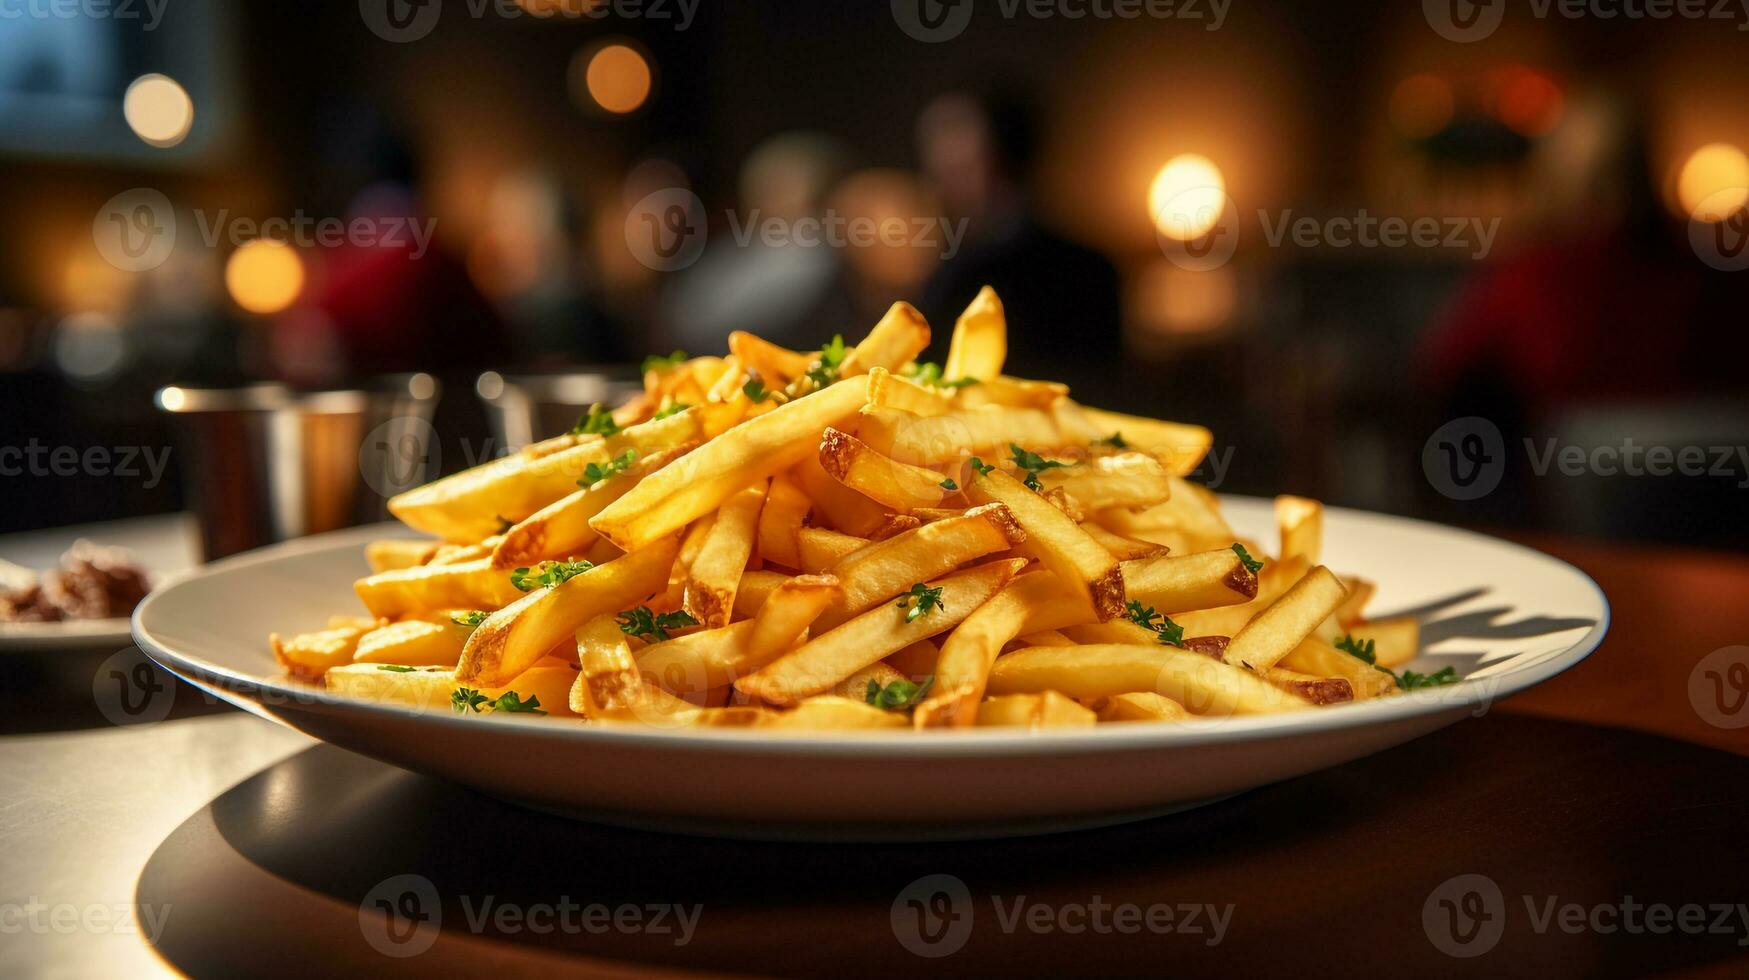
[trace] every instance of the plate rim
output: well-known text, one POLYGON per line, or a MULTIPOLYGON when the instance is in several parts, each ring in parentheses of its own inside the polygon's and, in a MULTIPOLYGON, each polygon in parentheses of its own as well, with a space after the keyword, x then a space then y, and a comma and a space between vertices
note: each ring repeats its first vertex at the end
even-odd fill
MULTIPOLYGON (((789 756, 874 755, 915 758, 1003 755, 1069 755, 1088 752, 1151 751, 1313 735, 1373 727, 1459 710, 1486 713, 1493 704, 1545 682, 1582 662, 1601 644, 1612 622, 1610 599, 1590 576, 1570 563, 1536 549, 1481 532, 1398 515, 1328 506, 1327 514, 1388 522, 1461 535, 1565 570, 1589 587, 1599 607, 1599 618, 1557 654, 1522 668, 1452 685, 1304 712, 1241 716, 1163 725, 1104 725, 1081 729, 1036 732, 1014 729, 808 733, 712 729, 708 731, 559 723, 538 718, 457 716, 442 710, 341 697, 309 684, 245 673, 167 647, 144 623, 162 596, 195 580, 384 537, 420 537, 395 521, 344 529, 265 547, 177 573, 156 586, 131 615, 132 638, 149 657, 174 674, 240 706, 261 705, 271 717, 276 707, 362 715, 381 721, 423 722, 479 734, 481 723, 506 727, 506 734, 574 745, 789 756)), ((1269 498, 1222 494, 1224 500, 1265 505, 1269 498)))

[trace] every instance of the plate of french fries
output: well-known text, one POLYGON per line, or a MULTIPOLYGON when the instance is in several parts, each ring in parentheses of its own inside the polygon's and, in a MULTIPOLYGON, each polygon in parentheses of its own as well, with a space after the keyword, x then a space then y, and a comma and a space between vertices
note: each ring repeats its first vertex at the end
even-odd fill
POLYGON ((929 837, 1027 833, 1159 814, 1352 759, 1456 721, 1579 662, 1603 638, 1609 607, 1594 583, 1569 565, 1517 545, 1423 522, 1330 508, 1306 497, 1222 498, 1194 481, 1214 436, 1203 427, 1107 411, 1077 402, 1064 385, 1003 375, 1008 342, 1001 300, 986 288, 955 322, 945 363, 920 362, 932 331, 912 306, 898 302, 861 340, 800 352, 736 331, 721 356, 648 358, 642 393, 622 406, 593 405, 571 430, 393 498, 398 524, 322 535, 219 562, 153 593, 135 616, 135 638, 166 668, 214 693, 333 743, 543 809, 643 827, 756 836, 929 837), (1534 628, 1486 628, 1504 615, 1534 628))

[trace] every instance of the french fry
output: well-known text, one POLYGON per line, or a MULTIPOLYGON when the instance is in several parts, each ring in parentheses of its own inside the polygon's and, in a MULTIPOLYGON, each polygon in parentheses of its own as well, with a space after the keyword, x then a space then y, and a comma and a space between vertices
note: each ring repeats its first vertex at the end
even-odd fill
POLYGON ((848 554, 829 569, 841 584, 840 594, 820 616, 817 627, 826 631, 910 588, 914 583, 939 577, 972 560, 1015 546, 1027 538, 1004 506, 992 505, 974 509, 963 516, 922 526, 848 554))
POLYGON ((736 589, 752 555, 759 513, 765 497, 765 483, 761 483, 740 492, 723 504, 711 529, 689 567, 684 602, 685 610, 709 629, 727 625, 732 613, 736 589))
POLYGON ((979 705, 977 724, 981 726, 1017 726, 1036 731, 1044 728, 1091 727, 1098 721, 1095 713, 1077 702, 1055 691, 1047 691, 1036 694, 1013 694, 991 698, 979 705))
POLYGON ((822 528, 803 527, 798 534, 798 550, 803 571, 812 574, 826 573, 845 557, 870 545, 870 540, 822 528))
POLYGON ((1036 557, 1068 585, 1086 596, 1102 620, 1122 616, 1125 601, 1124 580, 1118 561, 1074 522, 1013 477, 997 469, 982 473, 974 472, 965 488, 967 498, 979 504, 1003 503, 1027 535, 1026 540, 1015 547, 1023 553, 1036 557))
POLYGON ((1275 510, 1281 541, 1280 558, 1302 557, 1315 565, 1320 559, 1322 545, 1323 511, 1322 503, 1307 498, 1283 495, 1275 498, 1275 510))
POLYGON ((866 702, 870 683, 876 685, 876 690, 882 689, 893 682, 907 680, 905 674, 891 666, 886 661, 878 661, 858 671, 836 684, 831 690, 831 694, 866 702))
POLYGON ((1375 583, 1357 576, 1343 576, 1342 581, 1349 595, 1338 609, 1335 616, 1340 626, 1351 627, 1363 621, 1365 608, 1377 590, 1375 583))
POLYGON ((895 409, 923 416, 941 415, 954 410, 958 405, 953 394, 945 389, 922 385, 890 372, 886 369, 877 367, 869 373, 869 389, 867 405, 895 409))
POLYGON ((789 580, 792 576, 769 570, 747 570, 742 577, 735 597, 734 616, 738 619, 750 619, 754 617, 765 601, 774 590, 789 580))
POLYGON ((1151 532, 1164 530, 1177 531, 1196 550, 1204 550, 1229 544, 1236 540, 1234 533, 1220 513, 1218 505, 1197 486, 1176 476, 1169 476, 1168 481, 1172 489, 1171 497, 1162 503, 1136 511, 1123 508, 1108 508, 1098 512, 1097 520, 1109 529, 1121 534, 1151 540, 1163 540, 1151 532))
POLYGON ((931 335, 929 326, 915 308, 905 302, 895 302, 858 345, 847 354, 839 371, 842 377, 866 374, 876 367, 895 370, 910 362, 928 347, 931 335))
POLYGON ((758 724, 761 728, 781 730, 810 731, 814 730, 901 729, 907 727, 907 719, 902 713, 887 711, 850 698, 831 695, 823 695, 806 699, 795 706, 792 710, 770 713, 762 717, 758 724))
POLYGON ((278 633, 270 634, 269 644, 276 661, 294 676, 305 679, 318 679, 335 668, 351 663, 360 639, 367 631, 365 627, 347 626, 282 638, 278 633))
POLYGON ((504 532, 491 552, 493 567, 505 569, 532 565, 540 560, 565 558, 587 552, 603 539, 587 523, 601 510, 627 492, 647 475, 693 448, 697 444, 685 444, 640 457, 625 471, 569 494, 531 514, 504 532))
POLYGON ((1057 690, 1073 698, 1090 699, 1146 690, 1166 696, 1198 715, 1261 714, 1304 709, 1307 702, 1272 686, 1250 672, 1197 654, 1157 644, 1150 646, 1119 644, 1027 648, 1000 656, 990 671, 988 690, 995 695, 1057 690))
POLYGON ((1303 673, 1280 667, 1272 667, 1262 672, 1261 676, 1268 682, 1314 705, 1324 705, 1355 700, 1355 692, 1350 680, 1339 677, 1326 677, 1303 673))
POLYGON ((939 648, 930 639, 919 640, 888 656, 884 662, 906 677, 915 681, 920 681, 927 677, 933 677, 939 657, 939 648))
POLYGON ((745 331, 733 331, 728 338, 728 347, 742 364, 758 372, 769 389, 780 390, 808 370, 812 360, 810 356, 772 343, 745 331))
POLYGON ((932 416, 924 416, 891 408, 872 406, 865 408, 855 421, 855 435, 877 451, 896 460, 923 467, 957 460, 966 454, 1005 455, 1010 444, 1019 444, 1041 451, 1073 444, 1073 440, 1065 437, 1049 413, 1035 409, 987 406, 932 416))
POLYGON ((448 565, 426 565, 383 572, 358 580, 353 588, 372 616, 387 618, 447 609, 496 609, 522 596, 511 583, 508 571, 493 567, 489 557, 448 565))
POLYGON ((1127 597, 1153 607, 1164 615, 1245 603, 1257 597, 1258 577, 1246 567, 1238 554, 1229 548, 1180 556, 1176 555, 1123 562, 1121 566, 1127 597))
POLYGON ((1347 595, 1340 582, 1325 566, 1317 566, 1231 637, 1225 656, 1228 661, 1261 672, 1273 667, 1313 632, 1323 620, 1332 614, 1347 595))
POLYGON ((1093 522, 1081 522, 1080 526, 1090 536, 1121 562, 1160 557, 1170 552, 1170 548, 1157 543, 1124 536, 1108 530, 1101 525, 1093 522))
POLYGON ((1187 710, 1177 702, 1153 692, 1132 692, 1099 699, 1089 705, 1102 723, 1150 721, 1184 721, 1191 717, 1187 710))
POLYGON ((999 377, 1006 358, 1007 346, 1005 314, 1001 302, 992 288, 984 286, 956 321, 943 371, 944 380, 952 381, 963 378, 990 379, 999 377))
POLYGON ((1131 508, 1152 506, 1166 501, 1171 495, 1171 484, 1166 469, 1153 457, 1140 453, 1124 453, 1115 455, 1092 457, 1077 465, 1043 470, 1037 477, 1046 489, 1062 489, 1088 509, 1099 510, 1116 507, 1131 508))
POLYGON ((560 437, 398 495, 389 500, 389 510, 409 526, 455 541, 478 541, 499 532, 502 521, 518 522, 577 489, 576 483, 590 463, 604 464, 629 448, 640 456, 699 439, 703 434, 697 412, 687 410, 666 418, 632 425, 613 435, 560 437))
POLYGON ((410 670, 392 670, 393 665, 360 663, 339 666, 329 671, 323 682, 329 690, 342 696, 379 704, 398 704, 426 711, 453 712, 457 706, 453 696, 464 687, 481 698, 479 706, 470 708, 464 702, 462 707, 470 713, 495 714, 499 712, 481 709, 496 702, 507 693, 514 693, 518 704, 552 716, 574 716, 569 704, 569 691, 578 672, 567 664, 548 658, 520 674, 505 685, 486 687, 458 684, 452 670, 441 667, 416 667, 410 670))
POLYGON ((772 704, 786 705, 825 691, 844 678, 911 643, 956 625, 1001 589, 1025 562, 1013 560, 991 562, 930 582, 926 587, 940 590, 939 602, 922 614, 890 603, 875 608, 835 628, 813 636, 806 644, 734 682, 736 689, 772 704))
POLYGON ((840 593, 840 582, 836 577, 828 575, 801 575, 786 581, 773 590, 759 609, 744 664, 752 669, 762 666, 793 647, 800 636, 840 593))
POLYGON ((682 723, 695 706, 666 692, 645 680, 615 616, 604 614, 588 621, 575 633, 579 670, 568 696, 568 702, 574 713, 594 719, 637 720, 655 723, 682 723))
POLYGON ((799 463, 791 472, 792 479, 812 501, 812 523, 816 526, 827 526, 844 533, 867 538, 884 526, 892 515, 887 508, 836 480, 827 473, 816 453, 799 463))
POLYGON ((759 557, 766 562, 797 570, 801 568, 798 546, 798 535, 812 503, 788 476, 780 473, 773 478, 758 519, 757 550, 759 557))
POLYGON ((950 482, 946 474, 896 461, 876 452, 856 438, 835 428, 826 428, 819 447, 819 461, 824 471, 843 485, 879 503, 898 510, 938 506, 950 492, 943 484, 950 482))
POLYGON ((817 447, 817 436, 825 427, 838 424, 857 413, 867 397, 866 378, 847 379, 783 405, 733 428, 641 481, 634 489, 608 506, 590 522, 594 528, 628 553, 678 530, 686 524, 720 507, 733 493, 806 459, 817 447))
POLYGON ((1394 693, 1396 686, 1393 676, 1314 637, 1309 637, 1279 662, 1281 667, 1308 675, 1345 679, 1350 685, 1355 699, 1368 699, 1394 693))
POLYGON ((1089 428, 1083 431, 1088 440, 1104 439, 1116 435, 1130 447, 1153 455, 1175 476, 1182 477, 1190 475, 1208 453, 1213 441, 1212 432, 1204 427, 1164 421, 1111 412, 1078 404, 1077 409, 1089 428))
POLYGON ((505 682, 561 643, 573 638, 576 628, 594 617, 632 607, 663 589, 680 545, 677 536, 661 539, 611 562, 588 569, 555 586, 538 589, 492 613, 468 638, 456 671, 459 681, 488 685, 505 682))
POLYGON ((1311 569, 1303 557, 1286 560, 1267 562, 1262 570, 1257 573, 1257 596, 1250 601, 1243 604, 1197 610, 1174 615, 1174 619, 1185 628, 1186 636, 1234 635, 1298 581, 1311 569))
POLYGON ((1059 630, 1054 629, 1035 632, 1017 638, 1016 642, 1022 647, 1031 646, 1072 646, 1077 645, 1075 641, 1059 630))
POLYGON ((1045 409, 1052 408, 1069 394, 1068 386, 1060 383, 1016 378, 1005 375, 982 379, 976 384, 960 388, 957 395, 961 407, 971 408, 986 405, 1045 409))
POLYGON ((888 514, 883 520, 871 533, 869 537, 871 541, 876 542, 883 541, 895 536, 922 526, 924 522, 920 519, 904 514, 888 514))
POLYGON ((470 629, 446 617, 438 621, 411 619, 384 625, 359 637, 352 659, 356 663, 377 663, 398 665, 455 667, 470 629))
POLYGON ((1087 514, 1086 510, 1077 499, 1073 497, 1060 487, 1045 488, 1039 495, 1054 506, 1073 522, 1080 525, 1087 521, 1087 514))
POLYGON ((755 624, 755 620, 743 620, 722 628, 693 632, 647 646, 636 654, 640 670, 646 678, 670 692, 690 699, 703 697, 706 692, 725 687, 750 670, 750 646, 755 624))
POLYGON ((917 728, 969 726, 975 724, 990 669, 1004 647, 1019 634, 1051 630, 1094 619, 1092 606, 1048 572, 1035 572, 1018 576, 969 616, 946 638, 935 667, 935 683, 913 717, 917 728))
POLYGON ((1375 662, 1381 667, 1396 668, 1416 658, 1420 652, 1420 631, 1419 622, 1412 618, 1403 617, 1391 619, 1368 621, 1354 625, 1347 631, 1357 642, 1364 643, 1370 640, 1374 645, 1375 662))
POLYGON ((441 543, 427 539, 408 539, 379 540, 368 543, 365 548, 366 560, 373 573, 413 567, 424 564, 431 559, 441 543))

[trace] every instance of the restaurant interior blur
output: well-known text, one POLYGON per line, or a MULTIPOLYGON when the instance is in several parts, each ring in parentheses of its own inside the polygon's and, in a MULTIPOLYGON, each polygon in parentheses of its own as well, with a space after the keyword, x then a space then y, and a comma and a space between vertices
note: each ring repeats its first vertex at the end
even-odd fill
POLYGON ((170 1, 138 17, 0 17, 0 445, 43 449, 10 460, 0 532, 212 507, 302 460, 304 482, 349 488, 286 526, 300 533, 380 518, 383 493, 534 439, 631 378, 645 354, 720 353, 736 328, 803 350, 866 331, 895 299, 912 301, 934 326, 937 361, 958 311, 988 283, 1008 310, 1011 374, 1065 380, 1086 403, 1211 426, 1221 469, 1198 474, 1225 493, 1301 493, 1334 503, 1484 527, 1735 548, 1749 545, 1749 409, 1749 214, 1749 32, 1719 19, 1568 19, 1515 4, 1486 39, 1454 43, 1431 26, 1422 4, 1181 3, 1178 17, 1042 16, 984 1, 954 37, 920 41, 889 2, 612 3, 591 0, 363 4, 170 1), (1443 492, 1427 470, 1434 433, 1468 418, 1497 429, 1507 461, 1498 489, 1475 498, 1443 492), (1657 475, 1598 465, 1536 470, 1548 447, 1702 447, 1705 473, 1657 475), (651 201, 696 200, 701 248, 653 261, 642 241, 651 201), (272 435, 211 423, 241 406, 299 420, 297 451, 248 465, 272 435), (872 241, 813 243, 806 218, 825 228, 898 227, 872 241), (1390 220, 1438 229, 1434 237, 1392 246, 1367 236, 1390 220), (371 451, 394 455, 413 444, 415 471, 384 475, 371 451), (78 450, 81 473, 56 471, 53 447, 78 450), (117 464, 129 446, 147 451, 131 477, 117 464), (169 448, 170 462, 155 481, 143 463, 169 448))

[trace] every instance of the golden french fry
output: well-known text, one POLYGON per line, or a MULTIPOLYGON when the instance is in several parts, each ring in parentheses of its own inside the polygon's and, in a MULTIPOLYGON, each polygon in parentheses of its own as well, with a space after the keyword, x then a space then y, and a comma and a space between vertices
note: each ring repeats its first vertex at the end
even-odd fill
POLYGON ((1302 557, 1315 565, 1319 560, 1322 546, 1323 508, 1321 503, 1307 498, 1283 495, 1275 498, 1275 512, 1281 536, 1280 558, 1302 557))
POLYGON ((979 507, 960 517, 924 525, 850 553, 831 566, 831 572, 841 584, 841 593, 818 619, 818 630, 829 630, 872 607, 909 589, 914 583, 939 577, 976 558, 1005 550, 1025 540, 1025 535, 1003 505, 979 507))
POLYGON ((1000 590, 1025 562, 1011 560, 990 562, 928 583, 925 588, 941 590, 927 609, 915 598, 907 608, 891 603, 872 609, 834 629, 813 636, 807 643, 735 682, 736 689, 772 704, 792 704, 808 696, 826 691, 844 678, 911 643, 954 626, 1000 590))
POLYGON ((356 663, 377 663, 401 665, 455 667, 470 629, 445 616, 435 621, 414 619, 387 624, 371 631, 359 638, 352 660, 356 663))
POLYGON ((899 510, 938 506, 950 491, 944 484, 951 482, 944 473, 896 461, 876 452, 856 438, 835 428, 827 428, 820 443, 819 461, 824 471, 843 485, 879 503, 899 510))
POLYGON ((945 389, 926 386, 877 367, 869 373, 869 390, 867 405, 895 409, 923 416, 939 415, 952 411, 958 406, 953 393, 945 389))
POLYGON ((1200 715, 1257 714, 1305 709, 1307 702, 1272 686, 1250 672, 1198 654, 1156 644, 1150 646, 1121 644, 1025 648, 999 657, 991 669, 987 689, 995 695, 1056 690, 1074 698, 1089 699, 1148 690, 1168 697, 1200 715))
POLYGON ((506 569, 532 565, 541 560, 566 558, 590 552, 603 540, 587 523, 601 510, 627 492, 643 478, 697 445, 690 443, 642 456, 624 471, 568 494, 520 521, 504 532, 491 552, 493 567, 506 569))
POLYGON ((984 285, 956 321, 943 371, 943 378, 950 381, 963 378, 992 379, 1000 376, 1007 352, 1006 321, 1002 305, 994 290, 984 285))
POLYGON ((773 478, 758 519, 757 552, 763 561, 799 570, 801 566, 798 548, 798 535, 812 503, 787 475, 779 474, 773 478))
POLYGON ((1043 470, 1037 477, 1046 489, 1062 489, 1088 509, 1099 510, 1116 507, 1133 508, 1152 506, 1166 501, 1171 495, 1171 485, 1167 471, 1155 458, 1141 453, 1123 453, 1115 455, 1092 457, 1077 465, 1043 470))
POLYGON ((764 602, 774 590, 793 577, 785 574, 768 570, 747 570, 742 577, 735 597, 734 616, 738 619, 752 619, 764 602))
POLYGON ((1074 646, 1078 643, 1066 635, 1062 631, 1053 629, 1035 632, 1018 637, 1015 642, 1020 646, 1074 646))
POLYGON ((1076 404, 1077 413, 1084 422, 1080 433, 1089 441, 1107 439, 1116 436, 1129 447, 1155 456, 1174 476, 1187 476, 1195 470, 1212 446, 1212 432, 1204 427, 1127 415, 1076 404))
POLYGON ((976 504, 1003 503, 1028 537, 1015 547, 1022 553, 1035 556, 1071 587, 1086 596, 1101 620, 1122 616, 1125 600, 1123 575, 1118 560, 1063 513, 1008 474, 997 470, 971 474, 964 494, 976 504))
POLYGON ((492 613, 471 635, 464 648, 456 673, 459 681, 490 685, 510 679, 563 641, 573 638, 576 628, 593 617, 633 607, 663 589, 679 548, 678 538, 670 536, 578 574, 558 585, 538 589, 492 613))
POLYGON ((1257 596, 1258 577, 1246 567, 1238 554, 1229 548, 1178 556, 1168 556, 1123 562, 1121 566, 1127 596, 1166 615, 1245 603, 1257 596))
POLYGON ((569 706, 578 714, 597 720, 630 720, 661 724, 682 724, 697 707, 646 681, 615 616, 604 614, 587 621, 575 634, 579 671, 569 693, 569 706))
POLYGON ((888 656, 884 662, 909 679, 920 681, 935 674, 940 650, 930 639, 919 640, 888 656))
POLYGON ((1224 655, 1228 661, 1260 672, 1274 666, 1314 631, 1342 603, 1346 593, 1337 577, 1323 566, 1316 566, 1233 636, 1224 655))
POLYGON ((961 407, 971 408, 986 405, 1047 409, 1052 408, 1069 394, 1069 386, 1059 383, 1003 376, 980 379, 979 383, 959 389, 956 396, 961 407))
POLYGON ((359 642, 368 629, 360 626, 349 626, 290 636, 283 639, 278 633, 270 633, 269 644, 276 661, 292 675, 307 679, 318 679, 335 668, 351 663, 359 642))
POLYGON ((908 303, 895 302, 858 345, 846 355, 840 370, 842 377, 865 374, 875 367, 895 370, 910 362, 928 347, 931 335, 929 326, 915 308, 908 303))
POLYGON ((1041 410, 990 406, 960 410, 930 417, 891 408, 869 405, 855 420, 855 435, 877 451, 899 461, 926 467, 957 460, 967 454, 1006 455, 1010 444, 1018 444, 1042 451, 1073 444, 1073 440, 1065 437, 1050 414, 1041 410))
POLYGON ((1054 506, 1073 522, 1079 525, 1087 521, 1087 514, 1086 510, 1077 499, 1073 497, 1060 487, 1043 489, 1040 496, 1054 506))
POLYGON ((1324 705, 1355 700, 1355 691, 1349 680, 1341 677, 1326 677, 1303 673, 1281 667, 1271 667, 1260 674, 1266 681, 1314 705, 1324 705))
POLYGON ((798 534, 798 549, 802 570, 811 574, 825 573, 845 557, 871 544, 871 540, 822 528, 803 527, 798 534))
POLYGON ((720 507, 729 497, 757 481, 795 465, 816 451, 819 432, 856 414, 866 400, 867 378, 850 378, 787 403, 731 429, 641 481, 634 489, 607 507, 590 522, 593 527, 627 552, 674 532, 699 517, 720 507))
POLYGON ((604 464, 630 448, 640 456, 700 439, 702 432, 697 412, 687 410, 667 418, 640 423, 609 436, 567 436, 534 445, 512 455, 464 471, 392 497, 388 509, 409 526, 455 541, 478 541, 501 531, 503 521, 517 522, 575 490, 589 463, 604 464))
POLYGON ((1169 553, 1170 548, 1162 544, 1124 536, 1108 530, 1101 525, 1093 522, 1079 522, 1082 529, 1121 562, 1161 557, 1169 553))
POLYGON ((757 371, 768 388, 778 391, 808 370, 812 360, 810 356, 772 343, 745 331, 733 331, 728 338, 728 345, 732 353, 751 370, 757 371))
POLYGON ((647 646, 636 655, 640 669, 646 677, 666 690, 685 697, 702 697, 706 692, 724 687, 749 671, 751 643, 756 620, 744 620, 721 628, 690 633, 647 646))
POLYGON ((759 513, 765 497, 765 483, 761 483, 740 492, 723 504, 709 533, 689 567, 684 602, 685 610, 709 629, 727 625, 731 616, 736 589, 752 555, 759 513))
POLYGON ((908 721, 902 713, 884 710, 850 698, 831 695, 822 695, 803 700, 791 710, 765 714, 757 724, 762 728, 805 731, 814 730, 899 729, 907 727, 908 721))
POLYGON ((1403 617, 1391 619, 1367 621, 1357 624, 1347 631, 1356 642, 1364 643, 1370 640, 1374 645, 1375 662, 1381 667, 1396 668, 1416 658, 1420 652, 1420 631, 1419 622, 1412 618, 1403 617))
POLYGON ((812 504, 812 523, 816 526, 827 526, 844 533, 867 538, 883 527, 893 515, 887 508, 835 479, 827 473, 816 453, 798 464, 790 473, 812 504))
POLYGON ((1088 707, 1096 712, 1099 722, 1183 721, 1191 717, 1187 710, 1177 702, 1153 692, 1132 692, 1099 699, 1088 707))
POLYGON ((373 573, 413 567, 424 564, 429 561, 442 543, 427 539, 410 539, 388 539, 369 542, 365 548, 367 562, 373 573))
POLYGON ((489 557, 447 565, 424 565, 378 573, 356 581, 354 588, 360 599, 373 616, 390 618, 403 615, 450 609, 497 609, 522 595, 512 584, 507 570, 492 567, 489 557))
POLYGON ((759 609, 745 662, 751 668, 762 666, 795 646, 797 640, 840 593, 840 581, 832 575, 801 575, 787 580, 774 589, 759 609))
POLYGON ((869 534, 869 539, 874 542, 883 541, 902 533, 921 527, 924 522, 920 519, 904 514, 890 514, 869 534))
POLYGON ((1037 694, 1013 694, 991 698, 979 706, 977 721, 978 726, 1017 726, 1037 730, 1045 728, 1076 727, 1091 727, 1098 721, 1095 713, 1077 702, 1055 691, 1044 691, 1037 694))
POLYGON ((1281 660, 1279 666, 1294 671, 1313 676, 1345 679, 1350 685, 1353 699, 1367 699, 1396 693, 1396 682, 1391 674, 1337 649, 1328 643, 1309 636, 1281 660))
POLYGON ((1375 583, 1357 576, 1343 576, 1342 581, 1349 595, 1335 615, 1340 626, 1351 627, 1365 620, 1364 611, 1376 591, 1375 583))
MULTIPOLYGON (((380 704, 399 704, 419 709, 449 713, 457 709, 456 693, 464 689, 468 692, 459 703, 467 714, 495 715, 500 713, 492 708, 506 693, 514 693, 517 705, 552 716, 575 716, 569 705, 569 692, 578 672, 566 663, 546 658, 503 685, 483 687, 458 683, 451 669, 440 667, 415 667, 410 670, 389 669, 396 665, 356 663, 333 668, 323 680, 328 690, 339 695, 380 704), (470 695, 478 696, 478 703, 470 695)), ((521 714, 503 713, 513 718, 521 714)))
POLYGON ((908 680, 905 674, 883 661, 878 661, 858 671, 836 684, 831 690, 830 694, 867 702, 870 683, 874 684, 877 691, 896 681, 908 680))
POLYGON ((1233 636, 1309 571, 1311 567, 1302 557, 1284 561, 1269 561, 1257 575, 1257 596, 1243 604, 1197 610, 1174 615, 1174 619, 1184 628, 1187 636, 1233 636))

